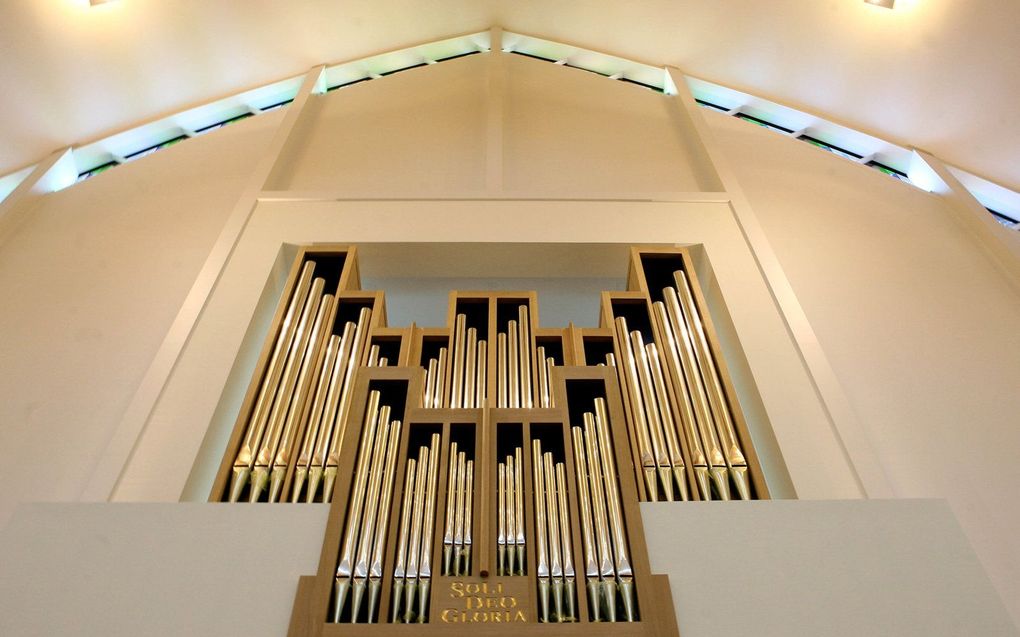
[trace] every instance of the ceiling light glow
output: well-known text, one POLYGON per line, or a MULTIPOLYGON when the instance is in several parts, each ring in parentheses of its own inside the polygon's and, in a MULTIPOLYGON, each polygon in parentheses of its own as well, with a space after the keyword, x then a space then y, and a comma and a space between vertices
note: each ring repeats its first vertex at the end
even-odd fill
POLYGON ((873 5, 890 9, 894 7, 895 0, 864 0, 865 3, 873 5))

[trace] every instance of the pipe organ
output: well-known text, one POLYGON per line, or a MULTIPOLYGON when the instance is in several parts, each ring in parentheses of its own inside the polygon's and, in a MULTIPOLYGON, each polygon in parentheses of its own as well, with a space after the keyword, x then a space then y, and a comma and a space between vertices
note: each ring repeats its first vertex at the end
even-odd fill
POLYGON ((292 635, 375 633, 400 623, 464 634, 484 622, 490 632, 517 630, 526 623, 557 623, 562 631, 606 632, 626 627, 627 634, 677 634, 668 581, 650 572, 638 503, 762 499, 770 496, 689 256, 684 248, 631 248, 627 292, 603 292, 598 328, 542 327, 535 292, 450 292, 447 327, 388 327, 383 293, 360 290, 355 246, 307 246, 298 253, 209 499, 228 502, 331 503, 318 575, 301 579, 291 630, 292 635))

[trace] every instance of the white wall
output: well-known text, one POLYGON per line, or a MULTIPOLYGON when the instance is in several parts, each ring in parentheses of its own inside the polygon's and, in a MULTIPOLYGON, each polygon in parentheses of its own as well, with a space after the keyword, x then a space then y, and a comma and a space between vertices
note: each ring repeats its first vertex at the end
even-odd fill
MULTIPOLYGON (((703 501, 685 506, 643 503, 641 507, 652 571, 667 576, 681 636, 752 635, 759 637, 855 637, 864 634, 903 637, 1016 637, 1017 633, 946 504, 938 501, 761 502, 735 506, 703 501)), ((101 637, 135 634, 160 637, 283 636, 288 627, 299 577, 316 573, 328 509, 325 505, 257 506, 104 503, 32 505, 22 508, 0 536, 0 635, 101 637)))
POLYGON ((652 572, 668 573, 680 635, 686 636, 721 635, 857 637, 863 635, 906 637, 1014 636, 1018 633, 945 502, 926 500, 872 500, 868 501, 780 501, 728 507, 717 502, 697 502, 686 508, 644 502, 641 506, 652 572))
POLYGON ((267 184, 268 189, 307 191, 352 191, 409 190, 431 194, 485 187, 485 55, 475 55, 424 68, 411 69, 379 80, 348 86, 311 100, 303 120, 291 138, 288 160, 279 164, 267 184))
MULTIPOLYGON (((592 243, 611 237, 624 244, 675 240, 702 243, 711 256, 719 287, 727 296, 731 318, 742 339, 742 352, 756 376, 765 411, 755 421, 766 446, 774 428, 798 493, 812 498, 857 497, 856 485, 782 322, 726 204, 692 203, 405 201, 263 202, 253 215, 157 403, 114 495, 119 500, 176 499, 189 478, 190 462, 200 454, 203 459, 189 482, 188 497, 206 497, 255 361, 249 358, 247 374, 232 372, 239 353, 247 352, 252 335, 248 328, 284 243, 334 242, 359 244, 386 241, 409 242, 528 242, 535 238, 534 227, 542 226, 541 242, 592 243)), ((767 458, 778 494, 790 493, 781 461, 767 458)))
POLYGON ((266 189, 374 195, 435 197, 480 192, 486 188, 487 148, 491 134, 487 124, 490 111, 502 114, 497 121, 504 148, 496 152, 503 164, 502 177, 505 192, 519 196, 530 192, 552 197, 581 193, 691 192, 719 190, 718 182, 676 120, 672 103, 650 89, 615 82, 579 69, 568 69, 514 55, 504 55, 505 87, 488 102, 490 55, 474 55, 349 86, 312 99, 288 145, 285 160, 276 166, 266 189), (604 99, 610 85, 616 87, 611 100, 604 99))
POLYGON ((248 637, 279 637, 286 634, 299 577, 316 572, 329 507, 320 504, 291 508, 190 505, 186 504, 39 504, 22 507, 0 535, 0 604, 0 634, 19 637, 63 635, 103 637, 113 635, 142 635, 157 637, 244 635, 248 637))
POLYGON ((871 440, 898 497, 946 497, 1000 591, 1020 618, 1020 503, 1014 495, 1020 484, 1020 426, 1020 298, 947 208, 943 199, 794 140, 706 109, 705 114, 765 230, 818 337, 871 440))
POLYGON ((0 362, 0 473, 6 486, 0 491, 0 527, 19 501, 76 500, 223 225, 281 114, 273 112, 188 141, 37 200, 28 220, 0 249, 0 362))
POLYGON ((567 68, 510 55, 506 59, 508 71, 505 105, 505 186, 508 191, 560 193, 651 192, 671 191, 690 192, 719 190, 718 181, 694 147, 690 145, 680 122, 673 119, 673 105, 655 91, 634 85, 616 86, 611 99, 606 99, 609 79, 582 70, 567 68))
MULTIPOLYGON (((713 293, 733 328, 728 351, 756 382, 741 382, 767 469, 780 494, 795 491, 803 498, 853 498, 861 495, 848 460, 727 202, 705 201, 516 201, 507 193, 503 201, 341 201, 345 192, 382 198, 395 191, 434 197, 437 175, 450 175, 446 188, 477 193, 483 173, 466 164, 485 158, 473 134, 422 125, 423 103, 441 116, 440 96, 473 96, 475 84, 484 83, 484 55, 399 74, 313 99, 269 186, 329 190, 322 201, 262 201, 250 219, 158 400, 117 486, 115 500, 204 499, 253 362, 250 343, 260 341, 258 313, 278 279, 288 244, 317 241, 358 242, 699 243, 712 274, 713 293), (392 89, 403 84, 421 92, 402 100, 392 89), (447 153, 435 162, 418 160, 423 151, 447 153), (443 80, 434 85, 419 83, 428 73, 443 80)), ((898 495, 947 497, 1005 598, 1016 600, 1018 507, 1011 496, 1019 480, 1010 451, 1019 448, 1016 428, 1020 309, 1015 295, 937 199, 877 173, 741 122, 708 114, 824 348, 898 495)), ((5 372, 0 403, 0 459, 6 485, 0 504, 8 510, 18 500, 74 500, 88 477, 267 139, 276 114, 252 119, 41 199, 35 215, 0 252, 0 333, 5 372)), ((660 192, 716 188, 713 176, 657 93, 546 63, 513 59, 507 94, 502 177, 507 189, 526 187, 531 163, 542 169, 541 189, 555 193, 660 192), (547 127, 548 109, 516 107, 515 85, 532 105, 547 91, 560 127, 547 127), (596 115, 622 110, 633 134, 619 135, 596 115), (566 131, 573 108, 579 129, 566 131), (654 151, 637 152, 656 139, 654 151)), ((478 132, 477 118, 464 119, 465 130, 478 132)), ((472 102, 456 113, 492 107, 472 102)))

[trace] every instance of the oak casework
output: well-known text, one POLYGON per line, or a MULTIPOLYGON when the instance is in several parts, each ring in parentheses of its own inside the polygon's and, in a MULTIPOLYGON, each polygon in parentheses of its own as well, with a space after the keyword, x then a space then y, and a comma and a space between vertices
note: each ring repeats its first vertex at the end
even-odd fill
POLYGON ((387 327, 383 293, 360 290, 356 247, 315 245, 302 248, 297 255, 210 495, 211 501, 327 501, 332 503, 317 576, 299 588, 290 635, 387 634, 410 622, 425 632, 505 634, 525 623, 554 622, 564 634, 676 635, 676 624, 667 580, 650 572, 638 502, 768 498, 768 490, 689 256, 684 248, 631 248, 627 291, 602 293, 599 328, 540 327, 537 293, 526 291, 451 291, 446 327, 387 327), (313 329, 310 308, 321 306, 313 329))

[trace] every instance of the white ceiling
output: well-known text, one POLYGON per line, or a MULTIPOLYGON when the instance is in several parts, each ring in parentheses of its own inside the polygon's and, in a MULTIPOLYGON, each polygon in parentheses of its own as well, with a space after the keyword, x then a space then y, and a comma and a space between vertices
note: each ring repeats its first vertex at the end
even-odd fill
POLYGON ((1020 0, 896 0, 901 7, 891 12, 854 0, 646 0, 640 3, 603 0, 122 0, 90 9, 88 0, 3 0, 0 6, 0 176, 26 165, 63 146, 87 142, 145 121, 304 71, 317 63, 342 61, 494 25, 654 64, 672 64, 691 74, 795 107, 902 145, 922 147, 957 166, 1020 191, 1020 59, 1020 0))

